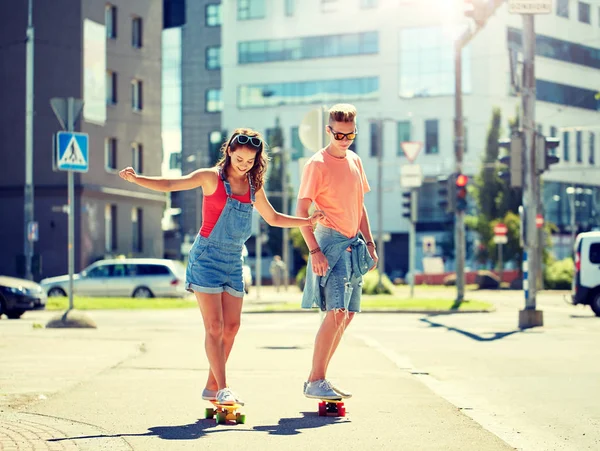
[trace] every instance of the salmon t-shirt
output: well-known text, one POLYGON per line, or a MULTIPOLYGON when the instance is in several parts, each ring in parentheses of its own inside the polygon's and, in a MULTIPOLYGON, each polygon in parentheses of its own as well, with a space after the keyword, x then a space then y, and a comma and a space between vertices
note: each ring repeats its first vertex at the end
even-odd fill
POLYGON ((323 149, 310 158, 304 167, 298 195, 298 199, 311 199, 315 204, 317 209, 322 210, 326 216, 319 222, 325 226, 331 228, 350 238, 358 233, 363 210, 364 196, 370 189, 360 158, 352 150, 347 150, 345 158, 337 158, 332 156, 323 149))

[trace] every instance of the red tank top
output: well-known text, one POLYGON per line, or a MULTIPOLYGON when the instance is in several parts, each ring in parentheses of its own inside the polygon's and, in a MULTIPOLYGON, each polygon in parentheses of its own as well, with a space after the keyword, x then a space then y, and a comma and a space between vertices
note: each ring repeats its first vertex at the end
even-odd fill
MULTIPOLYGON (((214 193, 203 197, 202 214, 202 223, 200 231, 200 235, 204 237, 208 237, 216 224, 225 206, 227 198, 224 182, 219 175, 217 187, 214 193)), ((242 195, 238 195, 232 194, 232 198, 244 203, 251 203, 250 188, 248 185, 248 190, 246 194, 242 195)))

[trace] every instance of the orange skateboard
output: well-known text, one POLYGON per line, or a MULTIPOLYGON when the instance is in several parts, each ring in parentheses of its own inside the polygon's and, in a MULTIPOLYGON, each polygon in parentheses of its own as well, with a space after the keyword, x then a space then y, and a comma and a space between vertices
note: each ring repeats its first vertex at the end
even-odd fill
POLYGON ((344 402, 341 398, 339 399, 322 399, 318 406, 318 412, 319 416, 324 416, 345 417, 346 410, 344 402))
POLYGON ((228 421, 233 421, 239 424, 244 424, 246 419, 246 415, 236 412, 242 406, 239 404, 220 404, 215 400, 210 400, 214 407, 212 408, 206 408, 205 413, 205 418, 210 419, 215 418, 217 424, 224 424, 228 421))

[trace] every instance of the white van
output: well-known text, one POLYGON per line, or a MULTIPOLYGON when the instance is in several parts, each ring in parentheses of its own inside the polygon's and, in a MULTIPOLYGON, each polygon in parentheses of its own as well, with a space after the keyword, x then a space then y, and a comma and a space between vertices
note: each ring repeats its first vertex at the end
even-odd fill
POLYGON ((600 316, 600 232, 586 232, 578 235, 575 242, 574 249, 574 253, 575 271, 572 284, 572 303, 590 305, 596 316, 600 316))

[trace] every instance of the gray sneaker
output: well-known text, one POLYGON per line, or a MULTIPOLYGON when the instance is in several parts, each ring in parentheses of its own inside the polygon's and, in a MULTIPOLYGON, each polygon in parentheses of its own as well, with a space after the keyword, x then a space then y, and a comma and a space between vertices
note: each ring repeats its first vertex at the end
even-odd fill
POLYGON ((205 400, 215 400, 217 397, 217 391, 215 390, 210 390, 205 388, 202 393, 202 399, 205 400))
POLYGON ((308 398, 322 399, 341 400, 341 396, 333 390, 331 386, 327 380, 316 380, 318 381, 308 382, 304 395, 308 398))
POLYGON ((347 399, 352 397, 352 393, 349 392, 340 388, 332 383, 331 381, 328 381, 332 389, 340 395, 343 399, 347 399))
POLYGON ((309 382, 307 380, 305 383, 304 381, 303 389, 303 393, 306 393, 306 390, 309 382))

